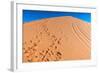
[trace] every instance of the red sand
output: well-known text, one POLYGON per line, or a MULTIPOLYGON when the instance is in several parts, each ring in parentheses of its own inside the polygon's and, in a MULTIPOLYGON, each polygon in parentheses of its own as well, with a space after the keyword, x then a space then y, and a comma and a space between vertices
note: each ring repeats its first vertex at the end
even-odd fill
POLYGON ((36 62, 51 61, 68 60, 77 60, 90 59, 91 57, 91 41, 90 36, 91 28, 91 24, 85 22, 79 19, 73 17, 67 16, 63 17, 60 17, 44 19, 23 24, 23 62, 36 62))

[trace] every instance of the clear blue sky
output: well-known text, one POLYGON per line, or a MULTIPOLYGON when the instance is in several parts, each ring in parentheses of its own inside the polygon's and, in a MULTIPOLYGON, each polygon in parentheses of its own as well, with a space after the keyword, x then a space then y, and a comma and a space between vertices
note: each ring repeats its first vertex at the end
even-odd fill
POLYGON ((73 16, 74 17, 82 20, 90 23, 91 21, 91 13, 87 13, 73 12, 63 12, 49 11, 43 11, 29 10, 23 10, 23 23, 29 22, 42 19, 45 18, 59 17, 62 16, 73 16))

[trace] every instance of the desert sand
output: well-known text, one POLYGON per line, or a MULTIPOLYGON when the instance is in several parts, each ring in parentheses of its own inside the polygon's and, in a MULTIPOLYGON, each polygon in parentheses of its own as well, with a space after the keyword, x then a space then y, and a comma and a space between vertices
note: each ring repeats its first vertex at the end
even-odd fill
POLYGON ((56 17, 43 19, 26 23, 23 24, 23 62, 39 62, 56 61, 79 60, 83 60, 90 59, 91 57, 91 37, 90 39, 91 31, 91 24, 88 23, 74 17, 68 16, 63 16, 61 17, 56 17))

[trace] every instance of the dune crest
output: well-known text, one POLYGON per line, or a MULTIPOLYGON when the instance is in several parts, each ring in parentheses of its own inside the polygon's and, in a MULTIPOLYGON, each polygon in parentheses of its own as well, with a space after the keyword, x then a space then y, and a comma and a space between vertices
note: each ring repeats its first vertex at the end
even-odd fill
POLYGON ((90 59, 91 57, 91 41, 90 37, 91 33, 91 24, 88 23, 76 18, 69 16, 65 16, 61 17, 58 17, 42 19, 43 20, 34 21, 27 23, 23 24, 23 62, 35 62, 52 61, 57 61, 62 60, 60 61, 67 60, 81 60, 90 59))

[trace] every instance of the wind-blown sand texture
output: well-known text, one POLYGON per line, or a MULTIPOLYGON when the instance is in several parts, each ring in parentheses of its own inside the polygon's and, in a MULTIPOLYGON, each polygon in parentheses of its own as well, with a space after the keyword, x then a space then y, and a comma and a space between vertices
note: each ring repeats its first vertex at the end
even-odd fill
POLYGON ((90 37, 91 33, 91 24, 88 23, 76 18, 69 16, 62 16, 64 17, 60 17, 48 18, 39 20, 26 23, 23 24, 23 62, 38 62, 55 61, 72 60, 83 60, 90 59, 91 57, 91 35, 90 37))

